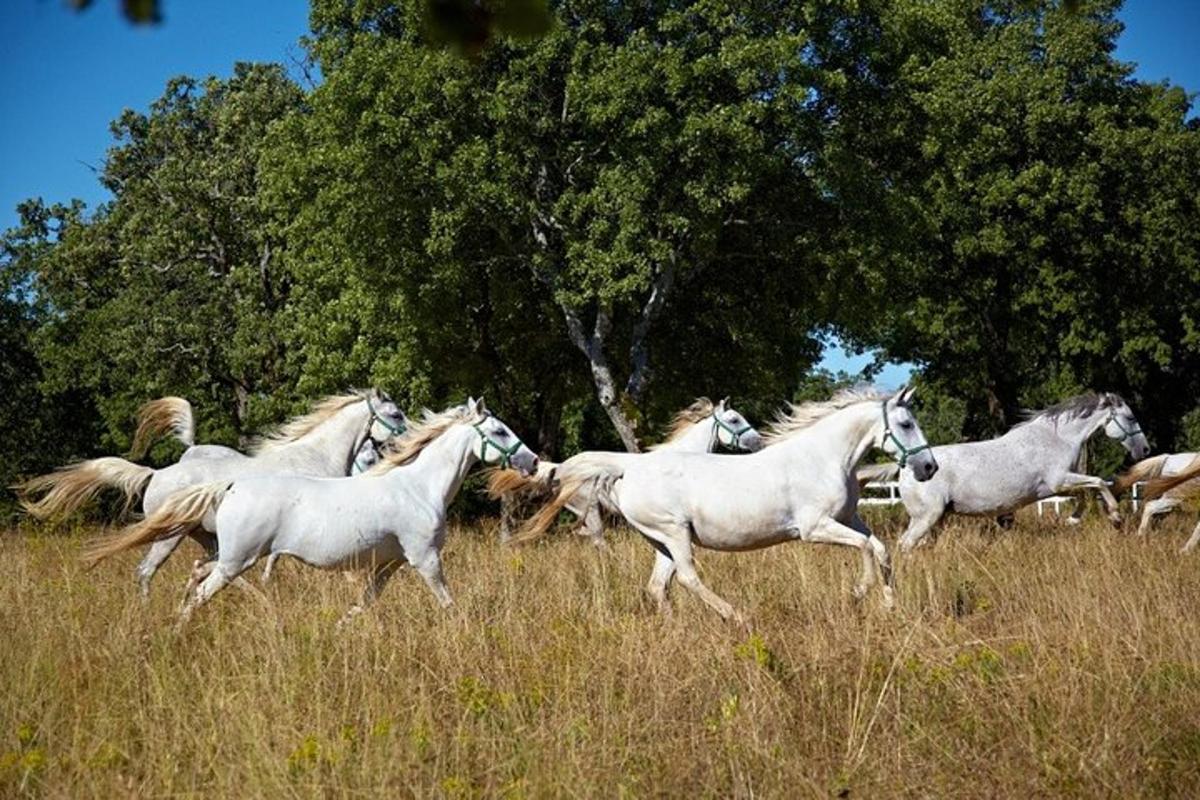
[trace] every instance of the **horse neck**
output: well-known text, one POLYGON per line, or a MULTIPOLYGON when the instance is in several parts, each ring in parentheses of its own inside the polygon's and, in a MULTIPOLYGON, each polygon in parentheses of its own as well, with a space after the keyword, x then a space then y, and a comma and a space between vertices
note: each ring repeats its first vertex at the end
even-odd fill
POLYGON ((663 444, 660 449, 688 453, 704 453, 711 452, 714 448, 716 441, 713 418, 709 416, 698 422, 693 423, 682 433, 673 439, 663 444))
POLYGON ((309 469, 324 475, 335 476, 347 475, 366 433, 367 420, 369 412, 364 401, 350 404, 301 438, 275 448, 275 457, 281 462, 291 465, 302 463, 309 469))
POLYGON ((780 445, 807 461, 822 459, 835 461, 845 474, 849 475, 870 449, 878 437, 882 422, 879 401, 865 401, 842 409, 816 422, 808 429, 780 445))
POLYGON ((458 493, 466 476, 477 460, 474 445, 477 434, 469 425, 456 424, 435 439, 422 450, 411 464, 393 470, 389 475, 395 480, 422 487, 424 495, 430 498, 440 498, 443 510, 448 507, 458 493))
POLYGON ((1086 416, 1049 418, 1037 418, 1024 428, 1039 428, 1050 431, 1053 438, 1061 444, 1070 464, 1074 465, 1085 442, 1104 425, 1107 411, 1099 409, 1086 416))

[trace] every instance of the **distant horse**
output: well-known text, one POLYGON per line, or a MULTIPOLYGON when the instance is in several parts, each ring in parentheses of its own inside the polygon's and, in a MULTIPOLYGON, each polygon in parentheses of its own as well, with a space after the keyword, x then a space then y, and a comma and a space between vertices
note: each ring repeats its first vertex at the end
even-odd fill
MULTIPOLYGON (((1120 442, 1134 458, 1149 454, 1148 444, 1131 409, 1121 397, 1113 393, 1087 393, 1030 415, 1028 419, 996 439, 933 447, 940 469, 936 478, 919 484, 910 473, 900 476, 900 496, 911 519, 900 541, 900 549, 907 552, 919 544, 945 513, 987 516, 1003 516, 1044 497, 1090 488, 1101 492, 1113 524, 1121 524, 1116 501, 1103 479, 1071 471, 1085 442, 1100 428, 1111 438, 1120 442)), ((859 471, 860 479, 889 479, 895 471, 888 467, 868 467, 859 471)))
MULTIPOLYGON (((107 486, 124 490, 131 503, 141 497, 143 511, 150 516, 174 493, 184 488, 245 476, 281 472, 320 476, 347 476, 364 440, 383 441, 404 429, 407 419, 387 395, 374 390, 324 398, 308 414, 295 418, 253 446, 248 456, 227 448, 211 448, 158 470, 113 457, 84 461, 31 480, 19 487, 27 511, 40 518, 58 516, 81 507, 107 486), (32 495, 45 491, 41 500, 31 501, 32 495)), ((141 594, 147 597, 153 575, 185 537, 179 535, 155 542, 137 569, 141 594)), ((190 534, 211 553, 216 541, 204 528, 194 528, 190 534)))
MULTIPOLYGON (((523 493, 552 490, 555 482, 568 478, 577 459, 586 458, 591 462, 598 458, 607 458, 616 463, 632 458, 645 457, 669 452, 708 453, 720 445, 729 449, 753 452, 762 447, 762 437, 740 412, 730 407, 728 396, 715 405, 706 397, 701 397, 676 414, 666 439, 645 453, 585 451, 561 463, 542 461, 535 477, 526 478, 503 471, 494 473, 489 482, 489 492, 493 497, 510 498, 523 493)), ((582 520, 582 533, 598 546, 602 546, 604 530, 599 498, 585 491, 577 494, 568 502, 566 509, 582 520)), ((502 522, 502 540, 507 539, 507 516, 502 522)))
MULTIPOLYGON (((1113 492, 1118 495, 1138 484, 1157 478, 1175 478, 1198 461, 1200 454, 1189 452, 1182 453, 1164 454, 1140 461, 1124 473, 1116 477, 1113 484, 1113 492)), ((1137 531, 1138 536, 1143 536, 1148 533, 1156 517, 1169 513, 1179 508, 1188 495, 1190 487, 1181 486, 1168 491, 1164 491, 1164 495, 1147 501, 1143 493, 1141 517, 1137 531)))
POLYGON ((502 421, 489 414, 482 400, 435 414, 428 411, 391 453, 367 473, 347 478, 321 478, 279 474, 223 480, 179 493, 143 521, 118 534, 100 539, 89 547, 85 558, 91 565, 117 552, 203 526, 216 532, 217 560, 198 565, 193 577, 202 581, 181 612, 181 621, 265 555, 290 555, 310 565, 328 569, 362 568, 370 570, 370 580, 361 600, 346 615, 357 614, 376 598, 394 571, 407 562, 421 575, 443 608, 453 603, 442 574, 440 552, 446 536, 446 511, 474 463, 510 465, 528 475, 537 469, 537 458, 502 421))
MULTIPOLYGON (((1180 506, 1185 501, 1193 498, 1200 494, 1200 458, 1195 458, 1196 454, 1184 453, 1175 455, 1181 459, 1187 456, 1193 456, 1191 461, 1171 476, 1166 475, 1167 465, 1163 465, 1161 477, 1153 477, 1145 481, 1142 497, 1145 503, 1143 520, 1138 533, 1143 534, 1148 530, 1153 514, 1165 513, 1180 506)), ((1180 551, 1189 552, 1200 543, 1200 522, 1198 522, 1189 538, 1180 551)), ((1133 481, 1133 474, 1141 464, 1122 477, 1123 481, 1133 481)))
POLYGON ((867 390, 845 390, 825 402, 795 405, 772 425, 765 437, 766 447, 755 453, 740 456, 665 452, 650 458, 610 459, 601 454, 579 460, 554 500, 532 518, 516 541, 525 541, 545 533, 563 507, 580 491, 596 491, 651 543, 658 554, 647 590, 664 611, 668 586, 673 577, 726 619, 742 620, 734 608, 702 583, 693 565, 693 546, 729 551, 757 549, 792 540, 848 546, 861 551, 863 572, 855 587, 855 596, 862 598, 882 573, 884 605, 893 604, 892 574, 886 548, 857 514, 858 488, 854 468, 872 446, 894 455, 916 481, 928 481, 939 468, 908 405, 913 390, 905 388, 890 396, 867 390))

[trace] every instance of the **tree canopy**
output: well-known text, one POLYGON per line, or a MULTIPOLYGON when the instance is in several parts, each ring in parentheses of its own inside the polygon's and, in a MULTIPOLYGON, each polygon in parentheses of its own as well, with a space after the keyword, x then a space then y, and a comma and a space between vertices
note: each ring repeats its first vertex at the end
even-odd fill
POLYGON ((313 0, 307 49, 323 79, 302 89, 278 65, 237 65, 228 79, 180 77, 144 112, 127 111, 113 123, 114 142, 100 176, 114 199, 94 210, 30 200, 0 246, 3 397, 8 478, 75 456, 125 447, 137 404, 170 392, 193 400, 205 440, 233 443, 298 408, 306 398, 354 385, 380 384, 409 407, 482 394, 536 448, 556 456, 582 446, 642 447, 673 412, 699 394, 726 395, 755 415, 835 381, 810 372, 829 336, 916 366, 939 439, 988 435, 1014 422, 1016 411, 1090 388, 1124 392, 1161 449, 1196 440, 1200 355, 1199 133, 1183 88, 1139 82, 1113 54, 1120 27, 1112 0, 1063 5, 1055 0, 813 0, 797 3, 717 0, 624 4, 568 0, 550 5, 553 24, 539 37, 511 37, 496 27, 465 57, 429 28, 425 2, 313 0), (56 448, 29 447, 66 423, 56 448), (38 409, 27 426, 15 425, 17 407, 38 409))

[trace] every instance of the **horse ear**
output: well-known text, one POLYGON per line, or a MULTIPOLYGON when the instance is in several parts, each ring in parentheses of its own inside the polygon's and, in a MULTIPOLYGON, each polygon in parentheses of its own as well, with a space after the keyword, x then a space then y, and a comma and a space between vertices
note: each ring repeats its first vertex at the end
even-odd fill
POLYGON ((1107 408, 1115 405, 1115 402, 1113 394, 1109 392, 1101 392, 1100 397, 1099 408, 1107 408))
POLYGON ((475 412, 478 414, 486 416, 489 413, 486 407, 483 395, 476 401, 475 412))
POLYGON ((904 406, 907 401, 907 395, 909 391, 908 385, 904 384, 896 391, 892 398, 893 402, 896 406, 904 406))
POLYGON ((730 396, 725 396, 720 402, 720 407, 726 410, 729 406, 730 396))

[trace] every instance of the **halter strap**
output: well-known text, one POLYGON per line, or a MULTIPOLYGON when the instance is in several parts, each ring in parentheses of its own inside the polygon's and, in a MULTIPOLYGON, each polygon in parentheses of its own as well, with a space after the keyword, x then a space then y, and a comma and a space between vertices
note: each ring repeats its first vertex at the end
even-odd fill
POLYGON ((489 446, 498 451, 501 457, 500 464, 501 468, 506 469, 511 465, 511 457, 523 446, 519 438, 508 448, 495 441, 490 435, 483 431, 482 426, 486 419, 472 425, 482 441, 480 459, 486 463, 487 453, 489 446))
POLYGON ((1133 430, 1126 429, 1114 411, 1110 409, 1107 422, 1114 422, 1123 435, 1116 440, 1122 442, 1144 432, 1136 424, 1133 430))
POLYGON ((352 467, 351 474, 356 475, 365 472, 368 467, 363 465, 361 462, 361 455, 362 451, 360 447, 359 453, 355 456, 352 467))
POLYGON ((887 400, 884 400, 881 405, 884 429, 883 441, 891 440, 898 452, 897 463, 902 470, 906 465, 909 457, 931 448, 929 444, 925 442, 914 448, 908 448, 900 441, 891 428, 887 412, 887 400))
POLYGON ((403 423, 398 425, 392 422, 378 413, 372 403, 370 397, 365 398, 370 414, 372 423, 377 422, 390 432, 392 436, 398 436, 406 432, 407 428, 403 423))
POLYGON ((714 423, 713 433, 719 444, 719 430, 725 430, 730 436, 732 441, 729 446, 740 449, 741 445, 740 440, 741 436, 754 429, 752 425, 747 423, 741 429, 736 429, 724 422, 718 414, 714 413, 712 416, 714 423))

